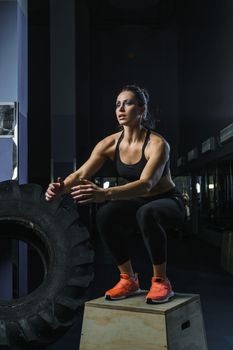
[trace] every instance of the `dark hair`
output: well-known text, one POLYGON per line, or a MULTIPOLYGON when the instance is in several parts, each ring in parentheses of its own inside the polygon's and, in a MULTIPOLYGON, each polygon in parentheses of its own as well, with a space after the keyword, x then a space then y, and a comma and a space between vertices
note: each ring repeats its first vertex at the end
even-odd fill
POLYGON ((149 112, 148 107, 149 99, 149 95, 148 91, 144 88, 140 88, 139 86, 132 84, 134 85, 125 85, 122 89, 122 91, 130 91, 133 93, 134 93, 136 99, 139 106, 139 107, 143 107, 146 109, 145 110, 142 117, 141 123, 145 128, 153 130, 155 129, 155 120, 149 112))

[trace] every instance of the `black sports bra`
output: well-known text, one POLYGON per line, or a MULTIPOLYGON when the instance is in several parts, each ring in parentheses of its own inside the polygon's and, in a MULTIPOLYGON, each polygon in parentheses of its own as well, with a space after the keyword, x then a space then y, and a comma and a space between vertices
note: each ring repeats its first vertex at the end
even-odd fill
MULTIPOLYGON (((136 163, 132 164, 127 164, 122 162, 120 156, 119 147, 124 135, 124 132, 122 132, 117 142, 115 153, 115 161, 116 169, 118 176, 123 178, 129 181, 135 181, 139 179, 140 179, 141 174, 147 162, 144 152, 150 137, 150 131, 148 130, 143 144, 142 151, 141 159, 136 163)), ((167 175, 168 171, 169 171, 170 163, 169 158, 165 165, 163 172, 162 177, 166 175, 167 175)))

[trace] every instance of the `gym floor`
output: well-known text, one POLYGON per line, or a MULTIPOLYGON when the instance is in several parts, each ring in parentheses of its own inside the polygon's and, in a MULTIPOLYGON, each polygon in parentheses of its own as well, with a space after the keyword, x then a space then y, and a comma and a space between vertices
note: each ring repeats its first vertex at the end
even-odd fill
MULTIPOLYGON (((209 350, 233 350, 233 334, 232 330, 233 314, 233 276, 222 269, 220 265, 221 253, 220 249, 202 240, 193 236, 189 236, 181 237, 174 233, 168 234, 168 276, 173 285, 174 292, 197 294, 200 295, 207 339, 209 350)), ((88 293, 88 298, 93 299, 102 296, 106 290, 113 286, 118 280, 118 272, 111 258, 103 244, 97 236, 94 243, 96 255, 95 260, 95 276, 88 293)), ((146 252, 141 243, 141 237, 137 234, 132 251, 134 254, 132 259, 134 264, 135 269, 139 274, 140 284, 141 288, 146 289, 150 288, 151 272, 151 266, 146 252)), ((49 350, 79 350, 79 345, 82 322, 81 317, 68 332, 59 340, 54 344, 48 347, 49 350)))

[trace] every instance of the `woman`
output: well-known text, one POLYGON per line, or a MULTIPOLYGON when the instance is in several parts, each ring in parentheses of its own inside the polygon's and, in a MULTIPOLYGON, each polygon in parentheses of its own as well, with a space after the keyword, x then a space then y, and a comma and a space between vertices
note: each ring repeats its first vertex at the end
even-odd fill
POLYGON ((153 266, 153 274, 151 288, 146 297, 147 303, 159 303, 168 301, 174 294, 170 283, 166 275, 166 235, 163 226, 168 224, 173 225, 184 220, 184 208, 181 194, 176 188, 171 176, 169 166, 169 145, 162 136, 146 128, 145 123, 148 118, 148 103, 149 97, 146 91, 135 85, 127 85, 122 90, 117 98, 116 105, 116 117, 122 130, 105 138, 96 145, 90 157, 78 170, 71 174, 63 181, 59 178, 56 182, 49 185, 45 195, 47 200, 52 200, 55 196, 68 193, 80 204, 91 203, 102 203, 96 217, 98 229, 114 258, 117 264, 120 274, 120 281, 111 289, 104 294, 107 300, 121 299, 141 292, 137 275, 133 270, 129 254, 130 241, 132 238, 131 233, 139 228, 141 232, 153 266), (127 180, 126 184, 104 189, 88 180, 101 168, 107 159, 114 161, 119 176, 127 180))

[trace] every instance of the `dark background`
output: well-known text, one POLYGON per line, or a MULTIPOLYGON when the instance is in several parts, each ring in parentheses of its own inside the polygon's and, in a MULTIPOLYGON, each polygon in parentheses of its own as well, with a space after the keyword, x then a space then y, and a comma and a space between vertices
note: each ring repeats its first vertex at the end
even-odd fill
POLYGON ((218 135, 219 131, 232 122, 232 45, 233 28, 232 24, 233 4, 231 0, 181 1, 166 0, 160 1, 77 1, 72 4, 68 2, 65 6, 73 6, 71 16, 75 26, 73 36, 67 37, 65 24, 69 21, 69 13, 59 13, 59 2, 37 1, 29 1, 29 158, 29 181, 46 184, 50 177, 50 156, 54 159, 55 174, 60 171, 65 175, 72 169, 70 153, 74 152, 78 166, 87 158, 96 142, 110 133, 115 132, 117 127, 114 114, 115 99, 122 86, 127 83, 135 83, 150 90, 150 109, 160 121, 157 125, 158 131, 170 142, 172 153, 172 164, 175 172, 177 158, 197 146, 210 137, 218 135), (70 151, 66 144, 73 138, 74 145, 72 152, 65 154, 64 148, 70 151), (69 109, 71 95, 75 102, 71 113, 69 109), (59 32, 59 40, 51 35, 51 30, 56 33, 57 27, 59 32), (72 49, 75 55, 71 65, 69 55, 72 49), (51 45, 56 52, 56 56, 51 55, 51 45), (68 134, 75 128, 75 135, 68 134), (52 79, 61 87, 54 86, 52 79), (53 105, 62 105, 59 110, 53 105), (53 95, 55 100, 51 107, 53 95), (74 85, 76 90, 70 90, 74 85), (73 113, 74 119, 69 118, 73 113))

